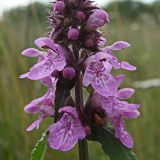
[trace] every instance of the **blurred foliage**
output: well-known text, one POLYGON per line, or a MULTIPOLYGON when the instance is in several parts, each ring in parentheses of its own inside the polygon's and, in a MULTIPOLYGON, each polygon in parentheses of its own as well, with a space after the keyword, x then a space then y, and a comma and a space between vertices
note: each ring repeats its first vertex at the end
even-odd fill
MULTIPOLYGON (((36 59, 26 58, 20 55, 20 52, 27 47, 34 47, 33 41, 36 38, 43 35, 48 30, 46 20, 45 18, 47 14, 47 6, 37 3, 29 5, 28 7, 20 7, 5 13, 0 22, 0 106, 1 110, 0 115, 0 160, 28 160, 32 149, 37 141, 41 136, 41 134, 46 128, 50 124, 49 120, 42 124, 39 131, 34 131, 30 134, 25 131, 25 129, 36 117, 25 114, 23 110, 23 106, 33 99, 42 95, 46 90, 46 88, 41 86, 39 82, 35 82, 27 80, 19 80, 19 75, 27 71, 36 59)), ((122 59, 128 60, 139 68, 136 72, 132 73, 125 72, 127 75, 124 85, 132 86, 134 80, 144 80, 152 78, 160 78, 160 64, 159 62, 160 56, 159 52, 160 48, 159 44, 160 40, 160 26, 158 18, 159 16, 160 6, 158 2, 150 5, 146 5, 141 3, 134 3, 130 1, 124 2, 119 1, 109 5, 107 9, 111 17, 111 23, 107 27, 103 28, 109 44, 117 40, 124 40, 129 41, 133 46, 121 54, 116 54, 122 59), (129 4, 142 4, 137 9, 129 4)), ((160 155, 159 151, 160 145, 160 131, 159 127, 160 119, 160 105, 160 88, 150 88, 152 89, 142 90, 138 89, 136 94, 132 100, 134 102, 142 104, 142 108, 141 109, 142 115, 139 119, 128 122, 128 129, 132 134, 135 140, 135 147, 134 149, 140 160, 159 160, 160 155)), ((78 159, 77 146, 75 149, 68 153, 59 152, 48 149, 47 152, 46 160, 53 159, 59 160, 63 159, 68 160, 73 160, 78 159)), ((105 160, 106 158, 98 144, 89 143, 90 160, 105 160)))
POLYGON ((121 1, 116 1, 113 3, 111 3, 104 8, 110 13, 114 12, 112 13, 114 14, 115 9, 119 9, 118 10, 122 18, 126 18, 125 19, 133 21, 134 20, 139 19, 142 14, 147 14, 151 16, 154 20, 158 21, 160 14, 160 3, 159 1, 155 1, 155 2, 150 4, 146 4, 142 2, 138 1, 127 0, 123 1, 125 0, 121 1))

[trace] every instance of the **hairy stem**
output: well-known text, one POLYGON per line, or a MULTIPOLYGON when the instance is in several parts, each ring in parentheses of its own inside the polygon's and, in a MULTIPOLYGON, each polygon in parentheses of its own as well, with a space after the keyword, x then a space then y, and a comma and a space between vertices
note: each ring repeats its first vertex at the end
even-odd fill
MULTIPOLYGON (((81 116, 83 109, 84 105, 83 107, 83 97, 82 86, 81 77, 81 73, 78 71, 76 79, 75 93, 76 101, 76 105, 80 115, 81 116)), ((82 140, 78 142, 79 150, 79 160, 89 160, 88 150, 87 141, 85 138, 84 140, 82 140)))

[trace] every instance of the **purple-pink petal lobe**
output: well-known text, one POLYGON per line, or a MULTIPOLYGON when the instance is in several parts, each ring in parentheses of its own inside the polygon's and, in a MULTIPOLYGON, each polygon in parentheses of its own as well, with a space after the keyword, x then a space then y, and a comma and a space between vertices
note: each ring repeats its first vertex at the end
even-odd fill
POLYGON ((137 68, 136 67, 132 65, 127 62, 121 62, 121 68, 129 71, 135 71, 137 68))
POLYGON ((28 77, 29 79, 34 80, 40 80, 50 75, 55 69, 55 65, 49 60, 45 61, 43 61, 34 65, 30 70, 28 77))
POLYGON ((41 54, 40 53, 37 49, 31 48, 27 48, 29 49, 25 49, 21 54, 24 56, 31 57, 37 57, 41 54))
POLYGON ((127 42, 123 41, 118 41, 114 43, 109 47, 111 50, 121 50, 129 47, 131 45, 127 42))
POLYGON ((134 143, 132 138, 130 134, 126 131, 125 130, 125 122, 120 118, 122 117, 116 117, 118 118, 114 118, 113 123, 115 127, 115 134, 117 138, 119 138, 123 145, 127 147, 128 148, 133 148, 134 143))
POLYGON ((78 141, 79 140, 84 139, 86 135, 85 130, 80 121, 78 117, 77 118, 77 113, 75 109, 76 108, 70 107, 72 106, 68 106, 61 109, 61 112, 63 112, 62 118, 57 122, 54 124, 50 126, 49 130, 50 132, 48 140, 49 144, 49 146, 53 149, 59 150, 62 151, 67 151, 73 148, 78 141))
POLYGON ((124 89, 120 89, 118 92, 118 95, 117 95, 119 99, 123 99, 121 100, 125 99, 128 99, 134 95, 135 91, 133 88, 122 88, 124 89))
POLYGON ((27 78, 29 74, 29 72, 26 73, 21 75, 18 77, 21 79, 27 78))
POLYGON ((33 42, 40 48, 47 48, 51 49, 56 50, 56 47, 54 43, 52 42, 54 41, 47 37, 41 37, 37 39, 33 42))
POLYGON ((116 83, 117 81, 117 86, 119 87, 125 78, 127 76, 123 74, 119 74, 121 75, 115 76, 116 83))

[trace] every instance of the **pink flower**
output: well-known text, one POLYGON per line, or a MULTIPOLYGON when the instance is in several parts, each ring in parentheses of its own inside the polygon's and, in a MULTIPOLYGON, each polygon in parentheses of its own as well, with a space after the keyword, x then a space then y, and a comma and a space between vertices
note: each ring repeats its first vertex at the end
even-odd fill
POLYGON ((113 53, 113 51, 118 51, 129 47, 131 45, 127 42, 123 41, 118 41, 114 43, 110 46, 106 46, 108 47, 102 49, 102 51, 111 56, 109 62, 110 60, 110 62, 115 69, 121 69, 119 68, 124 69, 130 71, 135 71, 136 69, 136 67, 132 65, 127 62, 119 62, 117 58, 113 53))
POLYGON ((132 138, 129 133, 125 130, 125 124, 124 119, 128 119, 137 118, 140 114, 140 112, 138 110, 140 106, 141 105, 133 104, 129 104, 128 102, 124 101, 119 101, 122 99, 127 99, 134 95, 134 89, 129 88, 125 88, 120 90, 114 96, 106 97, 102 96, 99 94, 95 93, 92 98, 92 105, 100 106, 104 109, 106 116, 107 120, 111 121, 114 127, 115 131, 115 136, 120 139, 120 140, 126 147, 131 148, 133 147, 133 142, 132 138))
POLYGON ((42 121, 43 120, 48 117, 54 116, 54 108, 53 110, 54 105, 55 93, 56 89, 56 85, 57 81, 53 78, 51 78, 52 84, 52 87, 50 82, 49 84, 49 88, 46 94, 41 97, 36 99, 32 101, 27 105, 26 105, 24 109, 26 113, 34 114, 39 113, 40 115, 38 119, 39 120, 37 120, 30 125, 27 129, 27 131, 31 131, 35 128, 37 128, 38 129, 40 124, 42 121))
POLYGON ((111 76, 110 72, 112 68, 112 65, 106 60, 103 59, 106 58, 106 55, 100 52, 96 53, 98 54, 92 56, 88 58, 87 62, 87 66, 84 75, 83 79, 83 83, 86 87, 87 86, 90 84, 91 84, 93 88, 94 88, 96 92, 103 96, 108 97, 106 96, 111 96, 115 94, 117 89, 117 85, 116 81, 112 75, 111 76))
POLYGON ((62 151, 67 151, 73 148, 78 141, 84 139, 86 135, 85 131, 78 117, 78 115, 75 108, 74 108, 70 106, 67 106, 63 108, 58 111, 63 113, 63 114, 61 119, 56 123, 50 126, 49 130, 50 132, 48 141, 51 148, 54 149, 62 151))
POLYGON ((33 57, 41 57, 41 58, 38 62, 38 63, 33 66, 29 71, 29 72, 19 77, 22 78, 26 78, 26 77, 32 80, 40 80, 52 74, 55 70, 62 71, 66 65, 66 61, 65 57, 67 53, 66 49, 63 47, 57 44, 54 44, 52 40, 48 38, 44 37, 40 38, 38 38, 35 42, 36 45, 41 48, 47 48, 48 50, 48 52, 43 55, 39 53, 42 53, 37 51, 39 50, 32 49, 26 50, 22 52, 23 55, 33 57))

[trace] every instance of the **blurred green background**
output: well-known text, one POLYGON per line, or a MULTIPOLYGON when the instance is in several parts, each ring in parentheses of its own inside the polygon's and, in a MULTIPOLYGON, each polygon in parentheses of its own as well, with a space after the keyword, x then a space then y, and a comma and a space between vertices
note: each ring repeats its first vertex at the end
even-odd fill
MULTIPOLYGON (((42 124, 39 131, 35 130, 31 133, 27 133, 25 129, 36 117, 24 113, 23 106, 33 99, 42 95, 47 90, 37 82, 26 80, 19 80, 19 75, 27 71, 28 68, 34 63, 35 59, 31 59, 23 57, 20 54, 22 50, 28 47, 34 47, 33 43, 34 39, 45 34, 48 30, 45 18, 47 14, 48 7, 39 3, 35 3, 25 7, 21 7, 5 12, 0 22, 0 110, 0 160, 28 160, 32 149, 39 138, 50 122, 47 122, 42 124)), ((133 73, 126 72, 127 77, 124 83, 125 86, 134 86, 134 82, 138 80, 144 81, 150 79, 160 78, 160 3, 156 2, 148 5, 146 4, 129 1, 122 2, 118 1, 110 4, 104 8, 109 12, 111 21, 110 25, 102 29, 105 33, 105 35, 108 40, 108 44, 118 40, 122 40, 129 41, 132 45, 132 47, 124 51, 128 54, 119 54, 120 58, 128 60, 137 66, 138 70, 133 73)), ((133 135, 135 142, 134 150, 138 156, 140 160, 160 160, 160 130, 159 126, 160 122, 160 87, 157 86, 144 89, 138 88, 135 97, 130 101, 142 104, 141 113, 141 117, 135 120, 132 120, 127 123, 128 129, 133 135)), ((56 160, 77 160, 78 156, 77 147, 75 149, 67 153, 62 154, 61 152, 54 151, 48 148, 45 158, 47 160, 55 159, 56 160)), ((89 147, 91 160, 105 160, 106 158, 98 144, 94 145, 90 142, 89 147)))

